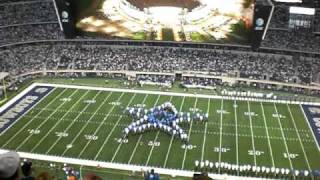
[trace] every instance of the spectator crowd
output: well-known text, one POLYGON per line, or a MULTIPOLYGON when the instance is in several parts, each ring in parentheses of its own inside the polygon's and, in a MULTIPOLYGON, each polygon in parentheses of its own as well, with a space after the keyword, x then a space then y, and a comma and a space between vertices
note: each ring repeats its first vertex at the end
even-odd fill
POLYGON ((57 19, 55 10, 52 1, 44 0, 42 1, 37 1, 31 2, 9 3, 5 5, 0 6, 0 26, 12 25, 21 24, 36 23, 49 22, 53 22, 57 23, 57 19))
POLYGON ((273 13, 275 14, 272 17, 270 24, 270 28, 284 29, 288 29, 289 13, 289 6, 283 5, 276 5, 273 13))
POLYGON ((284 55, 233 51, 184 48, 160 47, 115 46, 99 45, 82 45, 80 41, 64 45, 58 42, 50 45, 45 44, 35 45, 24 45, 14 46, 9 49, 0 51, 0 71, 9 72, 13 75, 18 75, 32 71, 47 70, 60 70, 69 69, 80 70, 123 71, 153 72, 170 73, 182 72, 191 73, 204 73, 219 76, 229 76, 253 79, 258 80, 267 80, 291 83, 310 84, 313 76, 318 76, 320 70, 320 61, 315 58, 308 58, 284 55))
MULTIPOLYGON (((61 166, 51 162, 49 167, 40 166, 40 162, 36 161, 36 165, 35 166, 31 160, 23 159, 17 152, 12 151, 4 153, 0 153, 0 180, 97 180, 110 179, 103 176, 103 178, 94 173, 90 172, 91 171, 100 172, 96 170, 91 170, 88 172, 81 174, 81 168, 75 167, 72 165, 64 164, 61 166)), ((149 171, 142 171, 140 175, 134 174, 136 173, 125 175, 124 173, 122 178, 126 178, 126 176, 130 179, 130 176, 135 176, 135 178, 143 179, 148 180, 159 180, 161 176, 152 169, 149 171)), ((117 177, 119 178, 119 174, 117 177)))
MULTIPOLYGON (((309 84, 314 81, 319 83, 320 75, 319 56, 303 57, 307 54, 320 54, 320 37, 308 31, 293 31, 288 28, 289 14, 289 6, 284 4, 276 4, 273 16, 265 39, 262 43, 262 47, 268 49, 269 53, 255 53, 239 45, 236 51, 226 45, 215 49, 207 48, 199 49, 196 44, 172 44, 168 43, 166 47, 161 47, 149 45, 127 46, 120 41, 113 45, 105 45, 97 43, 88 44, 87 41, 98 41, 96 37, 77 36, 77 42, 70 42, 65 40, 59 26, 52 0, 1 0, 0 5, 0 71, 10 72, 12 76, 39 70, 61 70, 65 69, 84 70, 134 71, 147 72, 175 73, 179 72, 192 73, 204 73, 219 76, 228 76, 252 79, 304 84, 309 84), (301 55, 286 54, 290 51, 302 51, 301 55), (21 45, 8 45, 14 43, 22 43, 29 42, 21 45), (45 43, 30 43, 33 41, 42 41, 45 43), (278 51, 283 48, 283 53, 278 51)), ((219 85, 222 83, 214 79, 198 78, 182 79, 187 84, 212 85, 219 85)), ((164 82, 172 84, 173 80, 165 76, 138 75, 137 81, 164 82)), ((318 9, 315 14, 320 14, 318 9)))
POLYGON ((262 42, 262 47, 266 47, 284 49, 303 51, 320 53, 320 36, 316 36, 316 35, 309 31, 305 31, 301 30, 299 31, 281 30, 269 29, 267 32, 266 37, 262 42))
MULTIPOLYGON (((87 44, 82 41, 64 42, 64 37, 60 29, 52 0, 1 0, 0 5, 0 72, 9 72, 12 76, 16 76, 34 71, 49 70, 87 70, 110 71, 136 71, 141 73, 136 76, 136 81, 143 81, 173 84, 175 77, 171 75, 151 75, 147 72, 177 74, 181 73, 233 77, 289 83, 308 85, 314 82, 320 82, 320 61, 319 56, 306 57, 305 53, 320 54, 320 36, 315 33, 303 30, 296 31, 288 29, 289 13, 289 6, 276 4, 276 5, 269 29, 261 46, 272 50, 268 53, 220 49, 204 49, 188 47, 188 48, 170 46, 166 47, 152 46, 136 46, 118 45, 87 44), (280 49, 305 52, 300 55, 280 54, 272 51, 280 49), (47 41, 49 40, 60 40, 56 42, 31 43, 31 41, 47 41), (10 43, 30 42, 19 45, 9 45, 10 43)), ((0 156, 0 163, 7 163, 7 158, 11 159, 12 166, 17 167, 14 171, 8 172, 0 168, 0 178, 18 177, 18 171, 19 167, 25 177, 30 176, 30 165, 24 163, 21 168, 18 154, 13 153, 0 156)), ((211 86, 224 85, 220 79, 192 76, 185 76, 181 79, 183 84, 188 85, 211 86)), ((320 10, 317 8, 315 19, 314 30, 320 33, 320 10)), ((303 93, 304 89, 284 87, 284 90, 303 93)), ((94 37, 77 37, 78 39, 87 40, 94 37)), ((311 91, 311 94, 320 95, 320 91, 311 91)), ((276 89, 278 87, 265 87, 261 88, 276 89)))
MULTIPOLYGON (((52 1, 48 0, 41 1, 37 0, 13 0, 15 1, 2 0, 0 3, 0 45, 18 42, 46 40, 63 40, 64 38, 63 34, 60 30, 53 3, 52 1)), ((273 16, 272 17, 269 30, 265 39, 262 44, 262 47, 279 49, 299 50, 320 53, 320 37, 315 35, 312 31, 301 31, 295 32, 288 29, 289 13, 289 6, 282 4, 276 4, 273 16)), ((320 31, 320 11, 319 8, 316 12, 315 21, 313 27, 315 31, 320 31)), ((88 37, 82 36, 78 39, 98 39, 103 37, 88 37)))

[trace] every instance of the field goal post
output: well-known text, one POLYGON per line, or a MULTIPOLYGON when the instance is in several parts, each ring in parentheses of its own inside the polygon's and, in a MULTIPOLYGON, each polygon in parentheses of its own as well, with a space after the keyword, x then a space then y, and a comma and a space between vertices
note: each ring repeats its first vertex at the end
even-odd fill
POLYGON ((7 100, 7 94, 6 85, 5 78, 9 76, 9 73, 4 72, 0 72, 0 104, 7 100))

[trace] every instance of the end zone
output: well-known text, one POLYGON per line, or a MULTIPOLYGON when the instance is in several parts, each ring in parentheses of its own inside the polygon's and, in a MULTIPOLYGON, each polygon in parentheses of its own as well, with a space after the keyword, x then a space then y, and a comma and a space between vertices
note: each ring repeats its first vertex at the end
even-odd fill
POLYGON ((54 87, 44 86, 40 86, 32 85, 26 89, 14 98, 10 100, 10 101, 0 108, 0 135, 4 133, 7 130, 16 122, 26 113, 33 107, 38 103, 54 89, 54 87))
POLYGON ((305 116, 305 117, 308 121, 309 128, 312 130, 314 138, 317 144, 318 149, 320 152, 320 106, 308 105, 301 105, 302 110, 305 116))

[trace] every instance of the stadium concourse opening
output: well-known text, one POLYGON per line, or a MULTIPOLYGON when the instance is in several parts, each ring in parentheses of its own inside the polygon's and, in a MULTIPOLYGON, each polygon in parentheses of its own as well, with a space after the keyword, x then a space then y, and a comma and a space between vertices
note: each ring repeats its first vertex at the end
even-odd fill
POLYGON ((0 104, 5 101, 7 100, 6 86, 5 79, 6 78, 9 76, 9 73, 4 72, 0 72, 0 104))

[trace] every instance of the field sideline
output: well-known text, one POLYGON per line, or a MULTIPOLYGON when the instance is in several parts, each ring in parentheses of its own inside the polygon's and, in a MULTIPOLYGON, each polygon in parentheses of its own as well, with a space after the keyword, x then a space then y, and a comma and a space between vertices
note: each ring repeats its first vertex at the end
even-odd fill
POLYGON ((71 88, 61 85, 54 85, 54 90, 34 106, 25 114, 9 129, 0 136, 0 148, 25 152, 107 162, 184 170, 194 170, 194 161, 226 162, 230 164, 285 168, 310 171, 320 169, 319 157, 320 153, 313 134, 310 128, 300 105, 283 103, 220 99, 212 96, 135 90, 87 87, 71 88), (129 136, 128 142, 121 140, 123 129, 133 120, 128 116, 123 114, 123 110, 127 107, 142 104, 149 108, 161 104, 167 101, 172 102, 179 111, 199 111, 209 113, 209 122, 205 123, 180 124, 189 133, 191 145, 185 146, 177 139, 158 131, 137 135, 129 136))

